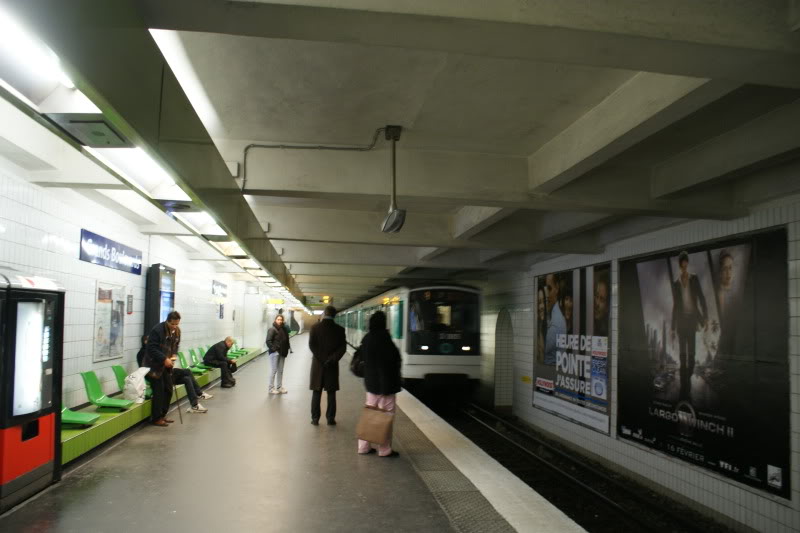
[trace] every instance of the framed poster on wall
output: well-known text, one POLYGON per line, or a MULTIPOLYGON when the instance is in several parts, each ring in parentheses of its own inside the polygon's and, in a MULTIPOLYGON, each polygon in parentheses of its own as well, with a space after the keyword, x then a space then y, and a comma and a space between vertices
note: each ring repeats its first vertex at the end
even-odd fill
POLYGON ((95 297, 94 330, 94 340, 93 361, 96 362, 123 357, 124 353, 123 341, 124 337, 124 320, 126 301, 126 290, 124 286, 97 281, 95 297))
POLYGON ((611 300, 610 281, 610 263, 538 276, 535 280, 536 302, 533 406, 607 434, 609 433, 610 399, 609 379, 610 371, 609 337, 611 300))
POLYGON ((790 496, 790 401, 788 353, 789 318, 787 250, 787 235, 784 228, 620 261, 619 293, 618 438, 631 440, 783 497, 790 496))

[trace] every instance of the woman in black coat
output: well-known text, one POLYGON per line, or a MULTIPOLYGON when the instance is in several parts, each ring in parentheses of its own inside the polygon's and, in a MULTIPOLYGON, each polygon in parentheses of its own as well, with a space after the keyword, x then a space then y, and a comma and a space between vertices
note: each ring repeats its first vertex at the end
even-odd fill
MULTIPOLYGON (((367 392, 366 404, 387 411, 394 413, 396 393, 401 390, 401 356, 390 335, 386 328, 386 316, 382 311, 377 311, 369 319, 369 331, 362 341, 361 348, 364 360, 364 381, 367 392)), ((391 449, 391 436, 386 443, 379 443, 378 454, 382 457, 394 457, 400 454, 391 449)), ((359 439, 358 444, 358 454, 367 454, 373 451, 370 443, 359 439)))

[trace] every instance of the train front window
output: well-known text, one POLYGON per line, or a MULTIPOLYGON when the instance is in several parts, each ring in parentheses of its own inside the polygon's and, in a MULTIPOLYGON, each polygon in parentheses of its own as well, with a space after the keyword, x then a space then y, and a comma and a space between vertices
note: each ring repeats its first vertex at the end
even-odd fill
POLYGON ((410 292, 409 297, 408 325, 409 337, 408 343, 409 353, 425 355, 479 355, 479 316, 478 297, 476 293, 453 289, 426 289, 410 292))

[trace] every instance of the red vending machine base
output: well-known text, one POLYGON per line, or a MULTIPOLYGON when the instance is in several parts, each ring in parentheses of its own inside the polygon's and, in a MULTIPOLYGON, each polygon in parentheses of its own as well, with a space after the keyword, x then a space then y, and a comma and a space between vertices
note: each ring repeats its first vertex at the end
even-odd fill
POLYGON ((0 429, 0 513, 5 511, 46 487, 54 481, 55 463, 54 465, 55 415, 52 413, 42 417, 10 428, 0 429))

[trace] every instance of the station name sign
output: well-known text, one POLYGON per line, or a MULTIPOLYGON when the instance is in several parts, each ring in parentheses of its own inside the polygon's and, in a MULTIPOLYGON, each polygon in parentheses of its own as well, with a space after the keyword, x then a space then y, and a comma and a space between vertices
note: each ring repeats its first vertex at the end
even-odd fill
POLYGON ((142 252, 83 229, 81 231, 80 260, 139 275, 142 273, 142 252))

